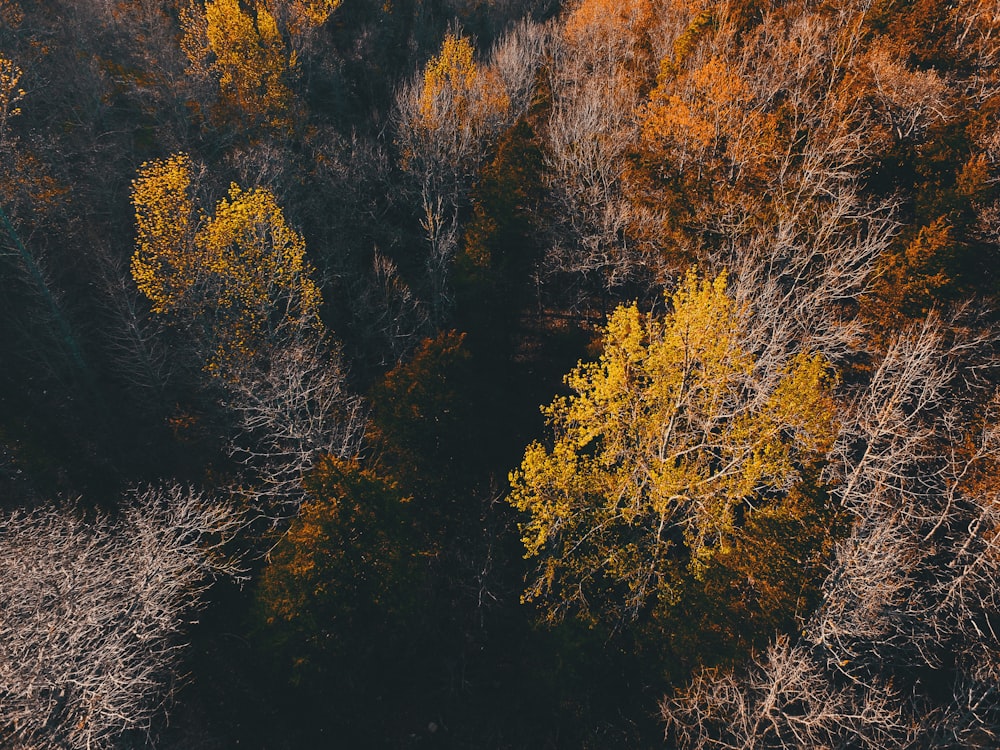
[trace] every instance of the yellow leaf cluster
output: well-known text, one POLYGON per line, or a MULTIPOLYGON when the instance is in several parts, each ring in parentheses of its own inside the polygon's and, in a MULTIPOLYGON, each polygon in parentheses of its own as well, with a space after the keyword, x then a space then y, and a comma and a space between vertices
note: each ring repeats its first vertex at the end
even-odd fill
POLYGON ((137 246, 130 269, 140 291, 149 298, 156 313, 171 313, 203 322, 214 348, 207 364, 209 371, 220 372, 255 354, 280 328, 321 328, 318 314, 322 301, 319 288, 311 278, 312 269, 305 257, 305 239, 287 224, 273 194, 265 189, 244 190, 232 184, 228 197, 219 202, 213 215, 194 220, 195 207, 192 194, 191 161, 185 154, 144 165, 132 187, 137 226, 137 246))
POLYGON ((195 242, 202 258, 204 271, 222 280, 214 300, 217 307, 230 313, 230 325, 223 331, 217 356, 220 361, 234 355, 241 357, 253 356, 270 331, 287 323, 297 326, 318 325, 318 313, 321 302, 320 291, 311 278, 311 268, 305 259, 305 239, 287 225, 272 193, 264 188, 245 191, 233 184, 228 199, 221 200, 214 215, 196 235, 195 242))
POLYGON ((194 202, 191 193, 191 162, 186 154, 176 154, 165 160, 144 163, 132 185, 132 199, 136 220, 136 249, 131 261, 131 273, 140 291, 151 301, 155 313, 166 313, 183 304, 187 292, 196 282, 200 271, 196 255, 188 250, 194 211, 194 202))
MULTIPOLYGON (((225 109, 280 131, 291 130, 294 119, 294 94, 289 84, 297 65, 296 55, 289 51, 273 14, 265 2, 257 0, 245 11, 238 0, 208 0, 203 8, 196 3, 183 11, 181 17, 184 34, 181 44, 196 74, 213 76, 218 82, 220 102, 225 109)), ((321 3, 305 3, 315 14, 319 14, 321 3)))
POLYGON ((23 71, 10 59, 0 55, 0 140, 4 137, 7 123, 9 118, 20 114, 18 104, 26 92, 18 86, 23 71))
POLYGON ((474 50, 469 40, 464 37, 456 37, 449 32, 443 42, 440 52, 428 62, 424 72, 424 83, 420 104, 421 113, 427 120, 434 116, 435 99, 447 90, 453 92, 456 108, 461 109, 468 104, 466 100, 474 88, 478 75, 478 68, 474 60, 474 50))
POLYGON ((667 572, 658 562, 682 548, 695 575, 716 554, 727 549, 740 517, 796 483, 799 469, 827 452, 836 433, 829 366, 820 355, 801 354, 764 385, 758 383, 761 364, 741 343, 746 317, 726 292, 726 274, 702 281, 692 271, 669 299, 671 312, 663 318, 642 314, 634 305, 617 308, 603 331, 604 350, 597 362, 579 364, 565 379, 572 393, 542 410, 555 437, 551 449, 537 442, 527 448, 520 469, 512 473, 510 502, 529 516, 521 526, 527 556, 540 556, 542 573, 525 598, 544 598, 554 613, 573 606, 586 610, 597 581, 613 582, 628 609, 635 609, 653 595, 670 598, 667 572))
POLYGON ((448 33, 443 42, 440 52, 429 61, 424 71, 418 106, 422 126, 428 130, 437 130, 447 125, 475 128, 496 113, 505 112, 509 107, 509 100, 499 78, 492 70, 480 68, 474 60, 475 53, 471 41, 466 37, 448 33))

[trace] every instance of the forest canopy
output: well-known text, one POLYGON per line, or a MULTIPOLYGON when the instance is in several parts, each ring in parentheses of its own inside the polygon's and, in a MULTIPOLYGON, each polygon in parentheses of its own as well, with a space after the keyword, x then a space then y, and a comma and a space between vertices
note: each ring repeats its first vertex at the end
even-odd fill
POLYGON ((609 0, 0 0, 0 646, 0 747, 30 749, 406 747, 505 748, 963 748, 1000 746, 998 337, 1000 318, 1000 10, 995 1, 609 0))

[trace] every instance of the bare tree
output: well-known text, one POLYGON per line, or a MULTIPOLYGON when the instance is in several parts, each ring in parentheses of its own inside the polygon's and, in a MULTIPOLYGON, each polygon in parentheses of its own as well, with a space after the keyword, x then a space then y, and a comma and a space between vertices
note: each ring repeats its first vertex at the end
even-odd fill
POLYGON ((499 77, 508 101, 507 120, 512 121, 523 114, 531 106, 536 90, 536 79, 550 44, 552 31, 550 25, 536 23, 529 20, 522 20, 495 43, 489 54, 489 66, 499 77))
POLYGON ((879 258, 888 249, 898 230, 893 202, 868 203, 859 197, 856 186, 849 182, 825 185, 824 199, 779 206, 773 225, 733 228, 729 239, 707 254, 705 265, 712 269, 730 269, 734 297, 753 313, 749 333, 751 346, 764 354, 764 361, 784 360, 802 346, 821 352, 834 363, 855 352, 863 333, 860 322, 856 321, 854 303, 869 287, 879 258))
POLYGON ((468 202, 468 192, 479 170, 503 129, 521 115, 530 103, 546 37, 543 29, 529 22, 516 27, 494 47, 491 59, 481 64, 474 59, 472 42, 464 36, 449 31, 438 54, 397 93, 394 116, 397 142, 405 171, 409 174, 428 251, 426 263, 433 322, 440 325, 451 305, 447 275, 459 244, 459 217, 468 202))
MULTIPOLYGON (((114 379, 141 398, 135 399, 136 405, 154 410, 165 405, 166 392, 182 370, 183 353, 169 350, 166 336, 167 328, 166 321, 152 314, 142 299, 126 269, 124 260, 116 257, 109 247, 95 246, 94 254, 103 294, 102 299, 106 319, 103 340, 105 350, 114 364, 114 379)), ((188 369, 197 370, 197 362, 189 355, 188 369)))
POLYGON ((559 220, 543 264, 544 274, 554 277, 569 275, 596 278, 600 286, 612 288, 635 275, 641 259, 625 234, 634 213, 622 193, 621 179, 626 163, 626 153, 634 144, 637 132, 631 115, 635 102, 621 93, 630 91, 618 77, 588 79, 558 90, 546 128, 547 156, 551 194, 559 220))
POLYGON ((228 506, 178 484, 135 491, 119 520, 103 516, 88 521, 73 512, 51 508, 14 513, 0 520, 0 703, 0 743, 3 747, 88 750, 132 746, 126 736, 151 734, 178 680, 184 629, 213 576, 239 574, 240 566, 226 553, 226 543, 242 521, 228 506))
POLYGON ((806 647, 792 645, 787 637, 779 637, 745 674, 735 675, 732 671, 710 670, 699 673, 690 685, 676 697, 662 703, 663 714, 681 747, 720 750, 763 750, 771 748, 864 748, 878 750, 895 745, 906 732, 904 720, 899 711, 900 699, 887 685, 851 685, 845 688, 834 686, 806 647))
POLYGON ((354 331, 360 331, 362 340, 369 342, 378 342, 376 350, 382 354, 380 364, 395 364, 413 349, 422 337, 430 333, 427 326, 429 314, 424 303, 418 299, 399 272, 396 264, 376 248, 372 256, 371 273, 365 276, 358 275, 348 279, 351 286, 354 331))
POLYGON ((663 702, 663 715, 685 747, 913 747, 948 748, 996 746, 1000 733, 996 696, 1000 665, 1000 644, 995 623, 1000 587, 1000 557, 996 535, 1000 525, 1000 491, 995 478, 1000 459, 1000 432, 996 429, 998 397, 988 398, 985 413, 975 360, 992 350, 991 338, 957 334, 960 321, 932 318, 895 339, 865 385, 855 393, 829 468, 835 498, 855 517, 850 535, 837 546, 818 610, 809 617, 796 644, 782 639, 747 672, 701 672, 687 689, 663 702), (798 734, 790 727, 804 724, 808 734, 798 734))
POLYGON ((635 148, 638 135, 636 112, 641 101, 639 85, 647 71, 637 71, 649 64, 641 44, 644 27, 650 23, 648 5, 630 1, 616 11, 595 1, 577 4, 558 34, 552 34, 547 81, 553 103, 542 133, 553 213, 558 219, 547 240, 549 247, 540 267, 542 278, 582 281, 586 288, 611 289, 634 277, 643 262, 627 231, 637 218, 636 208, 623 196, 622 177, 630 150, 635 148))
POLYGON ((284 516, 296 511, 304 496, 301 480, 322 454, 343 458, 355 457, 359 452, 365 424, 363 400, 347 390, 339 350, 324 338, 307 336, 276 348, 254 363, 254 370, 225 384, 224 404, 235 414, 238 432, 231 446, 232 454, 248 468, 248 489, 264 514, 284 516))

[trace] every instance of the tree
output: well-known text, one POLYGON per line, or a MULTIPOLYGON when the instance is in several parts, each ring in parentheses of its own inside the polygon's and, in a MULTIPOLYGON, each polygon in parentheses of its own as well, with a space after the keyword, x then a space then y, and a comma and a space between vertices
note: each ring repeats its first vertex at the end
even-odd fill
POLYGON ((622 197, 622 178, 629 153, 634 150, 637 130, 634 113, 644 81, 649 54, 647 34, 652 18, 652 6, 643 0, 610 6, 600 0, 576 3, 558 34, 553 34, 546 92, 551 93, 545 126, 540 128, 555 220, 542 266, 544 276, 558 279, 561 286, 584 286, 583 293, 616 288, 635 278, 641 262, 624 230, 637 216, 622 197))
POLYGON ((293 48, 300 46, 301 40, 325 24, 340 5, 342 0, 270 0, 269 5, 271 11, 275 17, 282 21, 292 41, 293 48))
POLYGON ((541 244, 538 235, 542 222, 536 217, 544 195, 543 174, 543 157, 536 134, 525 116, 501 137, 495 158, 484 167, 472 195, 472 215, 465 229, 462 250, 456 261, 456 287, 459 311, 470 329, 495 341, 507 341, 515 329, 529 289, 527 280, 537 261, 541 244))
POLYGON ((632 90, 612 73, 606 78, 594 76, 575 83, 568 82, 556 89, 544 136, 546 163, 556 224, 542 267, 547 276, 577 282, 582 278, 599 289, 613 289, 636 277, 640 264, 635 247, 624 234, 635 215, 621 195, 621 181, 629 151, 634 147, 635 129, 631 115, 634 106, 632 90))
POLYGON ((295 712, 303 715, 292 729, 307 743, 325 730, 361 743, 389 729, 413 703, 410 682, 427 685, 427 632, 422 620, 430 613, 424 600, 425 554, 414 531, 415 510, 398 485, 353 461, 324 457, 305 479, 309 497, 271 552, 255 589, 255 641, 265 654, 279 680, 274 700, 282 701, 291 692, 295 712))
MULTIPOLYGON (((661 75, 660 84, 649 94, 649 100, 642 113, 642 138, 645 147, 659 149, 679 172, 690 166, 698 171, 711 169, 717 154, 728 151, 739 169, 763 170, 767 160, 776 154, 774 119, 762 115, 755 105, 752 89, 743 76, 722 58, 714 56, 690 73, 690 84, 678 87, 670 75, 661 75), (742 116, 746 121, 737 127, 736 122, 742 116)), ((665 58, 664 67, 675 64, 672 58, 665 58)))
POLYGON ((302 499, 301 479, 321 453, 343 458, 356 455, 364 428, 360 400, 345 389, 345 372, 338 348, 319 318, 321 292, 313 280, 302 236, 287 224, 272 192, 262 188, 245 191, 234 184, 213 215, 195 215, 194 168, 186 154, 144 165, 132 186, 137 226, 137 246, 130 268, 139 290, 150 300, 154 312, 192 333, 197 352, 235 422, 237 433, 229 449, 251 472, 243 489, 261 511, 270 516, 294 512, 302 499))
MULTIPOLYGON (((666 53, 661 55, 658 75, 644 102, 635 111, 639 132, 635 157, 624 172, 624 189, 634 220, 627 226, 627 235, 644 248, 643 259, 656 279, 708 254, 718 266, 733 268, 747 246, 772 245, 779 251, 788 239, 805 246, 822 235, 813 228, 823 224, 836 231, 836 245, 849 245, 852 234, 856 246, 871 230, 857 228, 867 222, 877 231, 884 230, 885 204, 864 196, 859 188, 866 171, 891 142, 886 121, 910 116, 903 112, 889 113, 867 103, 878 95, 869 59, 863 53, 863 7, 845 9, 842 16, 823 11, 786 6, 760 16, 759 23, 740 19, 751 7, 688 12, 666 53), (840 215, 840 225, 828 223, 826 214, 849 206, 855 217, 840 215)), ((782 269, 781 260, 770 267, 754 253, 753 265, 782 269)), ((923 123, 932 105, 915 117, 923 123)), ((819 255, 836 256, 820 246, 819 255)))
MULTIPOLYGON (((435 323, 441 324, 452 301, 446 278, 458 248, 458 222, 471 182, 493 141, 511 117, 511 98, 506 88, 524 97, 524 64, 510 65, 511 61, 523 63, 516 54, 507 55, 506 77, 491 67, 477 63, 472 40, 448 32, 438 54, 429 60, 422 73, 401 90, 396 103, 396 116, 403 167, 415 181, 419 199, 420 221, 429 250, 426 264, 435 323)), ((530 39, 530 30, 521 34, 530 39)))
POLYGON ((192 0, 190 6, 182 11, 181 20, 184 33, 181 44, 190 62, 190 71, 196 77, 214 79, 218 88, 217 118, 246 126, 261 125, 274 132, 289 133, 296 127, 297 105, 292 85, 298 63, 295 51, 290 51, 276 21, 275 4, 287 16, 292 28, 304 33, 325 21, 337 4, 320 0, 270 3, 265 0, 254 0, 245 7, 237 0, 209 0, 203 5, 197 0, 192 0))
MULTIPOLYGON (((549 621, 558 621, 568 612, 618 628, 652 611, 655 618, 667 618, 680 603, 684 587, 705 585, 715 566, 736 548, 756 517, 776 510, 809 469, 822 462, 836 434, 831 371, 823 357, 804 351, 788 358, 759 359, 746 345, 748 309, 738 307, 726 292, 727 275, 701 281, 692 270, 669 299, 670 311, 664 318, 641 314, 634 305, 617 308, 603 331, 603 353, 597 362, 579 364, 565 379, 571 393, 543 409, 554 437, 550 447, 536 442, 527 447, 520 469, 511 474, 511 502, 528 516, 521 526, 527 556, 540 558, 524 599, 540 601, 549 621)), ((768 559, 755 561, 766 569, 768 559)))
POLYGON ((5 315, 9 323, 15 321, 25 329, 23 348, 32 350, 58 374, 64 372, 93 390, 94 374, 84 355, 78 333, 67 316, 59 291, 52 283, 42 258, 25 243, 18 225, 18 214, 45 214, 54 206, 61 191, 42 164, 11 129, 13 122, 21 113, 20 104, 27 93, 19 86, 24 72, 13 60, 0 55, 0 262, 5 265, 5 294, 31 311, 20 321, 23 312, 16 303, 5 315))
POLYGON ((471 125, 483 117, 480 108, 489 106, 488 99, 478 96, 476 90, 480 84, 478 67, 474 61, 474 50, 468 37, 457 37, 449 33, 444 39, 439 53, 428 62, 423 72, 423 85, 420 94, 419 110, 423 126, 429 129, 439 128, 445 126, 444 117, 452 116, 471 125))
POLYGON ((611 69, 617 69, 626 74, 623 83, 639 85, 650 62, 651 33, 655 24, 657 10, 649 0, 631 0, 621 3, 609 3, 605 0, 580 0, 571 4, 561 31, 565 43, 572 48, 572 65, 577 76, 588 68, 590 73, 605 74, 611 69))
POLYGON ((995 335, 980 336, 961 331, 959 317, 946 321, 933 315, 894 336, 865 381, 853 389, 828 466, 832 496, 850 514, 851 532, 837 544, 818 606, 795 637, 779 639, 748 669, 703 671, 686 687, 663 701, 663 716, 683 748, 919 747, 942 748, 993 746, 1000 735, 1000 719, 994 698, 1000 667, 1000 645, 993 625, 1000 577, 996 543, 1000 520, 997 474, 1000 440, 996 427, 997 393, 991 379, 975 377, 994 356, 995 335))
POLYGON ((227 505, 176 484, 136 491, 117 520, 102 516, 87 520, 70 511, 47 508, 9 514, 0 521, 0 609, 0 741, 5 747, 88 750, 134 746, 129 736, 151 734, 178 681, 184 629, 213 576, 239 574, 239 565, 226 553, 225 544, 243 522, 227 505))
POLYGON ((743 672, 736 674, 728 670, 705 670, 696 675, 689 686, 673 700, 664 701, 662 709, 670 724, 670 732, 680 747, 707 750, 795 748, 859 748, 871 750, 900 745, 905 737, 905 721, 899 710, 899 696, 886 686, 848 685, 839 689, 833 685, 806 648, 792 645, 788 637, 780 637, 743 672))
POLYGON ((18 86, 23 72, 13 61, 0 55, 0 148, 6 148, 9 139, 8 128, 10 119, 20 114, 19 104, 26 92, 18 86))
POLYGON ((362 399, 347 390, 344 364, 338 347, 326 339, 295 341, 274 347, 260 360, 251 377, 241 377, 227 384, 223 401, 235 418, 238 433, 230 445, 231 454, 250 471, 252 485, 241 489, 253 495, 256 506, 268 514, 293 514, 303 498, 303 481, 322 459, 348 460, 358 455, 365 430, 366 416, 362 399))
POLYGON ((308 476, 309 498, 269 556, 257 589, 257 601, 262 622, 294 653, 291 661, 301 672, 321 667, 311 661, 338 653, 345 659, 380 618, 394 609, 394 599, 404 594, 400 584, 406 567, 413 564, 413 551, 403 542, 407 532, 407 498, 400 493, 395 484, 362 467, 357 461, 325 457, 308 476))
MULTIPOLYGON (((449 331, 422 341, 411 357, 388 372, 372 390, 371 397, 373 408, 371 431, 372 442, 379 447, 378 460, 391 475, 399 479, 405 488, 419 496, 420 500, 438 505, 467 491, 465 483, 477 452, 473 450, 462 427, 473 417, 468 388, 473 382, 471 356, 464 343, 465 335, 449 331)), ((438 523, 449 514, 434 506, 425 508, 428 517, 438 523)))
POLYGON ((199 277, 204 271, 189 248, 193 243, 195 207, 192 191, 192 167, 189 156, 178 154, 167 159, 144 164, 133 183, 132 200, 135 211, 137 230, 137 248, 133 256, 131 272, 140 290, 149 298, 155 312, 162 313, 185 308, 185 298, 195 289, 199 277))
POLYGON ((506 119, 511 103, 504 80, 495 69, 477 62, 472 41, 467 37, 449 32, 444 38, 439 52, 428 61, 421 74, 403 94, 399 102, 405 160, 432 158, 438 169, 452 171, 459 175, 470 166, 469 159, 475 159, 483 145, 476 141, 493 136, 506 119))
POLYGON ((211 216, 197 217, 193 191, 194 167, 186 154, 144 164, 133 183, 132 196, 137 226, 137 247, 131 263, 132 276, 157 313, 168 315, 194 331, 208 371, 223 377, 234 377, 239 368, 271 346, 301 335, 320 335, 323 329, 318 313, 322 300, 306 257, 303 237, 288 225, 272 192, 262 188, 243 190, 234 184, 211 216))

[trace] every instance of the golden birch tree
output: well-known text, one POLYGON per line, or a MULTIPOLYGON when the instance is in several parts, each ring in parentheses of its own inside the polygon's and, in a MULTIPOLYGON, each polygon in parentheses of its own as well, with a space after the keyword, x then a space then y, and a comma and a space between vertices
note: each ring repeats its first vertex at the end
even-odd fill
POLYGON ((184 34, 180 43, 191 64, 189 70, 195 77, 213 81, 217 87, 216 119, 246 125, 259 125, 274 132, 287 133, 293 131, 298 106, 292 85, 298 69, 298 57, 279 27, 278 16, 287 17, 287 23, 301 34, 327 19, 337 4, 318 0, 276 4, 258 0, 244 6, 237 0, 210 0, 203 4, 196 0, 180 14, 184 34))
POLYGON ((827 452, 836 434, 830 366, 821 356, 804 351, 781 364, 759 360, 744 344, 746 314, 727 293, 725 273, 706 281, 691 272, 668 300, 671 311, 664 317, 642 314, 634 305, 618 307, 603 330, 604 352, 596 362, 579 364, 565 379, 572 395, 558 398, 543 410, 554 438, 547 446, 537 441, 527 447, 521 467, 511 475, 511 502, 527 516, 521 527, 527 557, 539 560, 524 597, 539 602, 552 622, 572 611, 588 621, 620 626, 652 608, 668 611, 678 604, 685 580, 703 581, 711 565, 737 547, 747 518, 775 506, 827 452))
POLYGON ((194 198, 194 171, 190 158, 181 154, 143 165, 133 183, 132 195, 137 225, 137 245, 131 264, 133 278, 156 312, 170 315, 197 330, 209 372, 220 374, 231 372, 269 346, 304 329, 323 330, 317 313, 322 302, 320 291, 312 278, 312 268, 305 257, 305 239, 288 225, 272 192, 262 188, 245 190, 234 184, 211 215, 198 211, 194 198))

